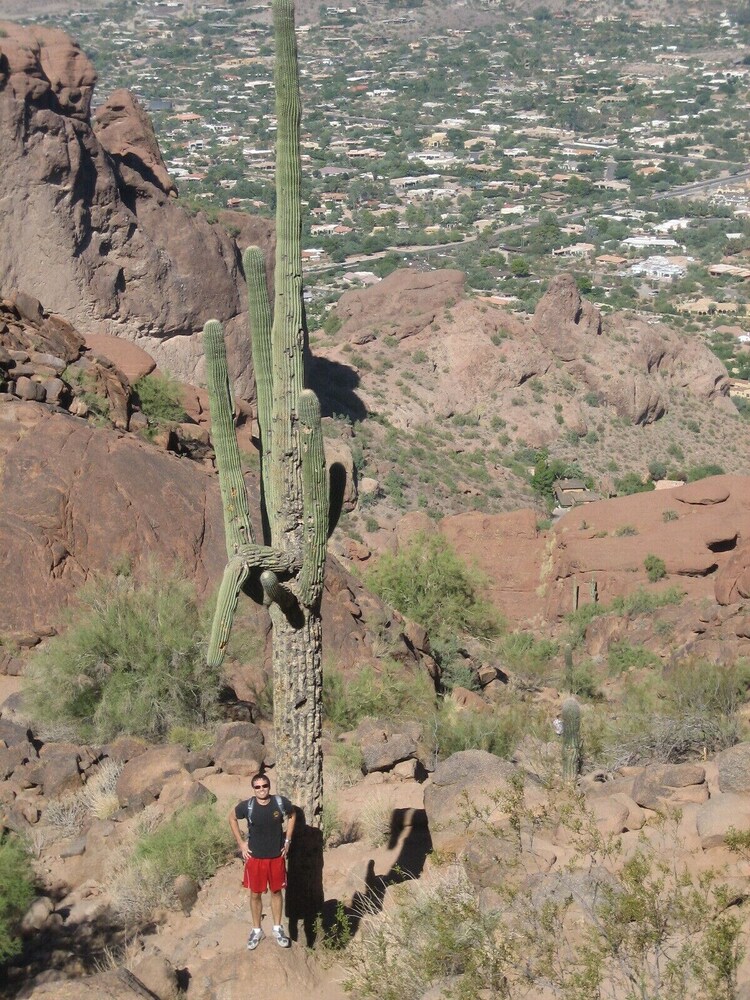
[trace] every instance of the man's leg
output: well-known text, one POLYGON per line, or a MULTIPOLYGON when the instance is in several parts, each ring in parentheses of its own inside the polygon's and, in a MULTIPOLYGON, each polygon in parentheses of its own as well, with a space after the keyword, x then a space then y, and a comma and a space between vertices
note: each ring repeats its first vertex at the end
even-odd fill
MULTIPOLYGON (((262 912, 262 893, 251 892, 250 902, 252 922, 253 928, 261 928, 262 912)), ((273 897, 272 899, 272 910, 273 908, 273 897)), ((275 922, 278 922, 275 917, 274 917, 275 922)))
POLYGON ((282 924, 282 916, 283 902, 282 891, 280 890, 275 892, 271 892, 271 908, 274 926, 278 926, 282 924))

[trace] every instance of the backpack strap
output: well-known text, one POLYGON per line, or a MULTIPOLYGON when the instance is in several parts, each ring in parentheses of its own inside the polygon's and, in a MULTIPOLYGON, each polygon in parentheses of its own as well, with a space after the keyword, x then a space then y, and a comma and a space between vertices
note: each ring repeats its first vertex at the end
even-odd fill
MULTIPOLYGON (((252 819, 256 801, 255 797, 251 797, 248 801, 247 812, 247 817, 248 825, 252 825, 253 820, 252 819)), ((273 797, 277 807, 283 818, 285 815, 282 796, 276 793, 273 797)))

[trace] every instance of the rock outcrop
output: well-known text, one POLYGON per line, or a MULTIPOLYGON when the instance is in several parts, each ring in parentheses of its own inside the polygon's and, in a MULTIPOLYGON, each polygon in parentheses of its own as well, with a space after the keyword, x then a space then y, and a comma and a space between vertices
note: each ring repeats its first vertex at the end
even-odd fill
MULTIPOLYGON (((531 318, 525 321, 489 302, 463 297, 463 275, 456 271, 420 272, 400 269, 366 290, 344 293, 334 310, 343 323, 335 338, 341 345, 323 352, 331 360, 345 365, 352 344, 375 369, 384 336, 395 339, 406 363, 416 350, 425 356, 419 379, 410 382, 408 395, 390 389, 391 420, 398 426, 413 426, 467 413, 484 428, 512 402, 517 435, 536 448, 552 443, 566 431, 584 436, 602 406, 633 425, 649 425, 660 419, 670 408, 670 392, 676 389, 714 407, 735 413, 728 396, 729 380, 725 367, 701 342, 666 327, 624 314, 601 315, 595 305, 582 299, 571 273, 554 276, 531 318), (532 400, 518 394, 532 381, 546 398, 544 407, 521 408, 532 400), (561 391, 561 379, 568 381, 568 390, 561 391), (553 395, 559 402, 558 409, 552 407, 553 395)), ((367 408, 382 411, 382 385, 376 384, 370 392, 372 376, 363 374, 358 392, 367 408)))
MULTIPOLYGON (((86 333, 112 334, 139 342, 164 369, 185 380, 200 380, 203 356, 198 334, 208 317, 225 322, 239 396, 251 394, 241 264, 236 241, 220 226, 211 225, 201 213, 191 217, 175 200, 176 188, 163 162, 147 115, 127 91, 116 91, 99 110, 93 124, 89 112, 97 73, 81 49, 61 30, 3 22, 0 43, 0 288, 6 295, 15 290, 31 293, 86 333)), ((269 250, 268 221, 259 219, 254 241, 269 250)))

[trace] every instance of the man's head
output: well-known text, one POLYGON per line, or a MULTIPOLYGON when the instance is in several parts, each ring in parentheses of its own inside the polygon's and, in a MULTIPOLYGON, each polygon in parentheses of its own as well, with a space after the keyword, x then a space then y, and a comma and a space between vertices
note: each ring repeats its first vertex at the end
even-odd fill
POLYGON ((263 801, 268 799, 270 795, 270 782, 268 776, 264 774, 259 773, 252 776, 251 783, 253 793, 258 800, 263 801))

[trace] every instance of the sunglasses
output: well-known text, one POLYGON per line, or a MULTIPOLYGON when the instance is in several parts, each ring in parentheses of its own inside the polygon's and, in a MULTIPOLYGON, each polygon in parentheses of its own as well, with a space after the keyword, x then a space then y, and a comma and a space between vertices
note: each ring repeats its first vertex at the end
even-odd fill
POLYGON ((253 786, 253 790, 257 790, 265 788, 270 788, 270 783, 265 783, 261 784, 257 784, 253 786))

